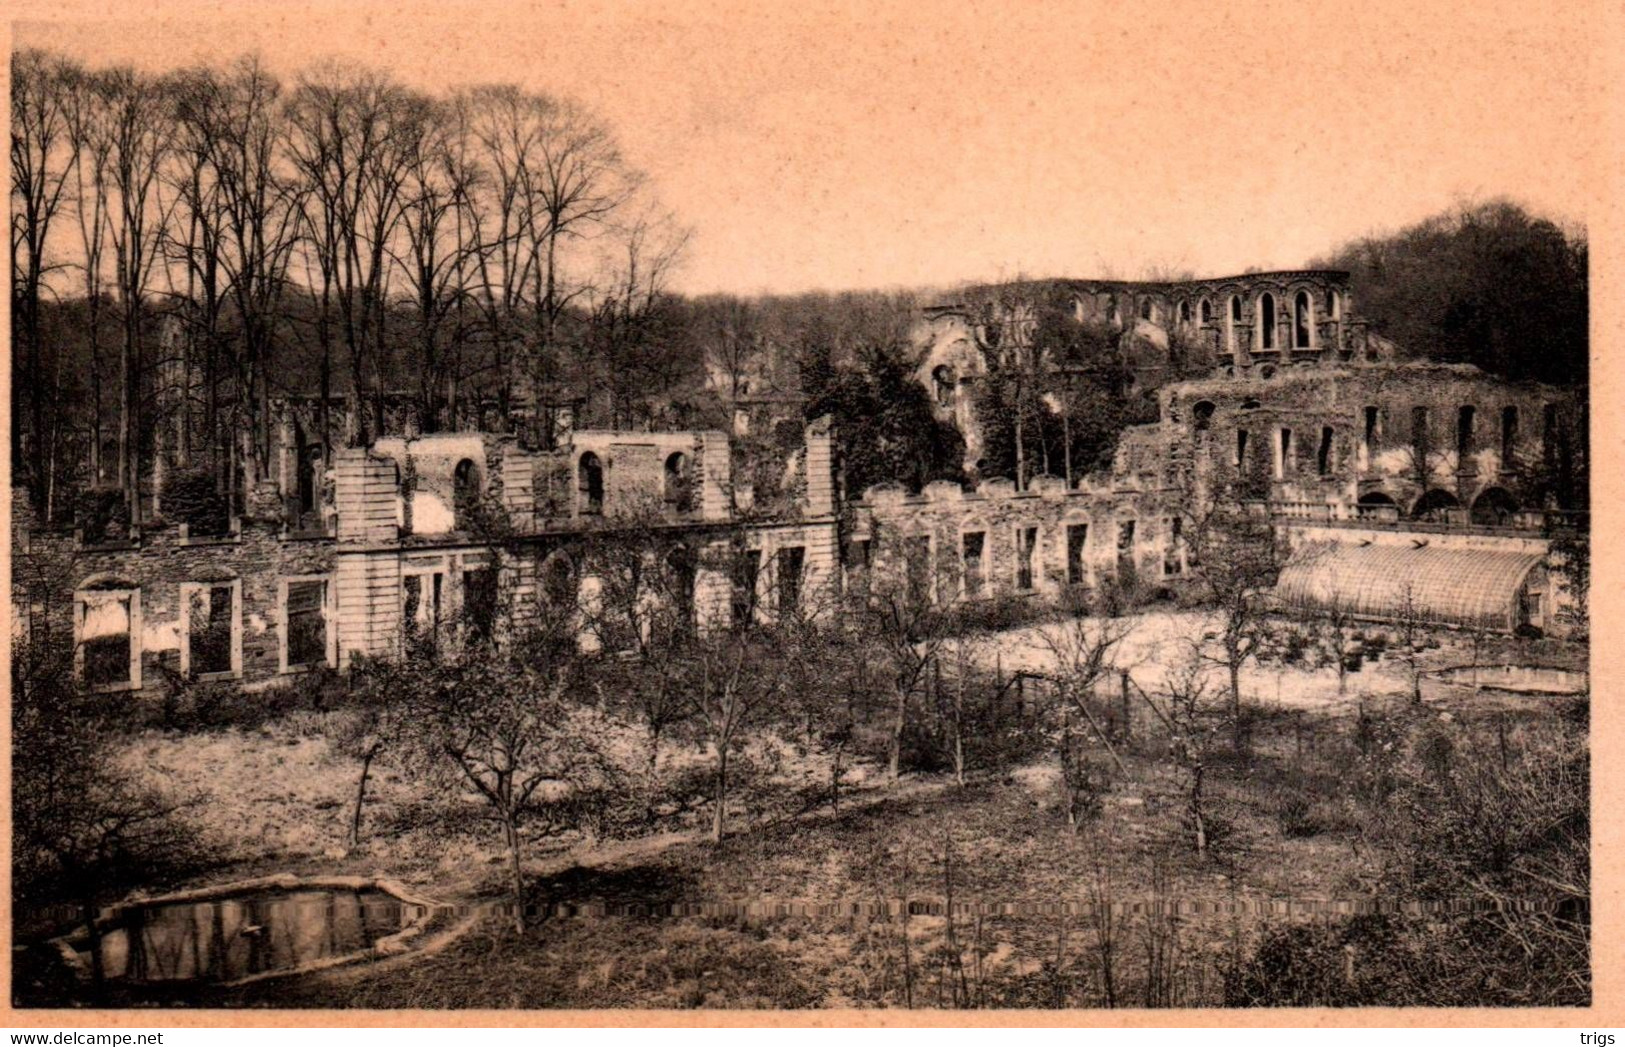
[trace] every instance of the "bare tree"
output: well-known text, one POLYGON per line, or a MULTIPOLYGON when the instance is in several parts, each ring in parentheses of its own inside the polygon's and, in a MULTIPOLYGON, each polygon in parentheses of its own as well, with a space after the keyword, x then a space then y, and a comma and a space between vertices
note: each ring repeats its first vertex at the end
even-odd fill
POLYGON ((637 400, 666 396, 685 376, 691 361, 676 333, 667 287, 690 235, 671 215, 645 210, 616 221, 606 237, 615 249, 602 267, 600 287, 588 293, 587 346, 601 379, 610 392, 610 426, 625 429, 647 419, 637 400))
POLYGON ((936 604, 946 580, 940 577, 928 540, 921 536, 900 535, 877 530, 873 542, 892 561, 891 568, 872 578, 863 599, 852 609, 859 627, 879 651, 890 672, 893 710, 889 731, 888 778, 895 783, 900 776, 902 750, 912 701, 946 640, 943 617, 936 604))
POLYGON ((1224 715, 1210 708, 1212 695, 1207 680, 1208 665, 1198 645, 1187 658, 1171 667, 1160 689, 1164 705, 1160 706, 1149 696, 1144 696, 1146 702, 1163 722, 1169 733, 1168 755, 1183 778, 1182 790, 1186 803, 1193 845, 1198 855, 1205 857, 1209 852, 1210 838, 1204 789, 1208 756, 1224 715))
POLYGON ((120 409, 119 468, 132 525, 141 523, 143 406, 144 398, 146 316, 162 246, 176 199, 163 197, 163 171, 175 147, 168 84, 125 66, 104 72, 98 79, 107 120, 108 146, 108 174, 105 183, 115 198, 110 208, 109 242, 114 254, 115 287, 122 324, 120 409))
POLYGON ((1200 507, 1190 541, 1201 565, 1196 573, 1208 599, 1210 627, 1203 650, 1206 657, 1224 667, 1228 675, 1233 744, 1238 751, 1243 747, 1244 730, 1240 677, 1243 666, 1268 646, 1270 628, 1267 599, 1288 556, 1284 546, 1267 515, 1253 512, 1225 490, 1200 507))
POLYGON ((725 812, 730 789, 729 764, 733 750, 741 743, 747 731, 770 710, 780 693, 779 681, 769 667, 774 656, 761 643, 758 635, 748 631, 734 630, 697 639, 691 649, 696 661, 696 678, 689 686, 688 699, 694 714, 713 747, 716 760, 713 815, 710 836, 712 843, 721 843, 725 832, 725 812))
POLYGON ((482 249, 473 200, 481 175, 464 106, 433 103, 409 140, 402 208, 405 243, 400 262, 417 330, 419 425, 423 431, 435 431, 446 425, 455 425, 458 381, 466 363, 462 347, 471 332, 467 316, 468 298, 482 249))
POLYGON ((77 170, 82 138, 74 133, 70 110, 71 86, 82 74, 67 60, 33 48, 15 51, 11 60, 11 221, 10 258, 12 278, 13 334, 13 390, 26 389, 28 409, 25 441, 22 413, 13 408, 11 431, 13 477, 27 477, 30 495, 36 507, 46 508, 50 472, 39 467, 47 436, 47 394, 51 386, 43 372, 40 314, 41 292, 52 265, 46 254, 54 221, 66 201, 70 175, 77 170))
POLYGON ((1078 748, 1086 739, 1084 727, 1122 770, 1126 770, 1094 712, 1095 687, 1116 668, 1113 655, 1132 632, 1132 620, 1105 613, 1107 609, 1081 601, 1067 608, 1067 614, 1041 628, 1039 637, 1055 662, 1051 677, 1055 685, 1056 707, 1052 713, 1059 722, 1052 724, 1067 798, 1068 825, 1079 825, 1082 799, 1091 787, 1088 768, 1078 748))
POLYGON ((105 307, 104 282, 105 254, 109 232, 111 195, 107 184, 111 138, 95 76, 82 71, 67 83, 64 96, 75 163, 73 168, 75 208, 80 236, 80 267, 86 300, 90 390, 88 463, 93 485, 103 483, 106 464, 103 460, 103 373, 101 322, 105 307))
POLYGON ((1395 617, 1400 656, 1406 665, 1413 704, 1420 705, 1422 701, 1421 678, 1421 664, 1424 650, 1429 634, 1429 624, 1415 596, 1413 585, 1406 584, 1403 589, 1395 617))
POLYGON ((325 292, 331 292, 346 353, 359 443, 384 425, 384 361, 379 357, 386 314, 388 273, 393 267, 390 249, 399 229, 414 149, 426 114, 426 102, 384 76, 371 71, 328 63, 302 74, 288 104, 288 156, 304 183, 307 240, 325 292), (362 405, 369 389, 372 394, 372 422, 369 428, 362 405))
POLYGON ((523 173, 535 212, 529 217, 541 234, 530 245, 537 256, 531 268, 539 285, 535 295, 544 348, 556 344, 558 320, 577 291, 565 289, 561 269, 560 248, 591 233, 626 201, 641 179, 625 165, 610 129, 575 100, 543 97, 536 99, 540 133, 532 162, 523 173))
POLYGON ((535 825, 549 835, 586 825, 616 778, 616 767, 598 745, 605 729, 598 714, 568 699, 582 664, 569 637, 553 637, 543 644, 526 644, 523 657, 480 656, 421 665, 409 692, 396 697, 415 707, 421 737, 414 751, 426 766, 450 773, 452 780, 474 791, 501 830, 508 858, 514 928, 522 935, 525 925, 522 830, 535 825))
MULTIPOLYGON (((192 213, 191 224, 205 235, 190 266, 207 292, 201 304, 189 296, 211 321, 216 283, 234 307, 238 329, 233 363, 236 406, 243 411, 244 427, 251 434, 255 477, 267 476, 272 466, 271 397, 277 322, 281 313, 290 262, 300 234, 302 197, 306 190, 282 155, 286 132, 282 85, 254 58, 242 58, 225 70, 200 69, 187 76, 176 88, 177 121, 187 145, 188 173, 182 195, 192 213)), ((220 454, 214 339, 220 335, 211 324, 202 326, 208 352, 206 437, 213 451, 220 454)))

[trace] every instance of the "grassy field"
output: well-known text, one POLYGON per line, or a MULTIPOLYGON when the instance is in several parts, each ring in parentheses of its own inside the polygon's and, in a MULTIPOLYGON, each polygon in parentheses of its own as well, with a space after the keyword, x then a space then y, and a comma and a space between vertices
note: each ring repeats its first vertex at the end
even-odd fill
MULTIPOLYGON (((1496 1003, 1582 1002, 1589 997, 1584 909, 1574 907, 1586 865, 1584 701, 1498 697, 1430 683, 1424 706, 1412 706, 1404 673, 1389 661, 1351 678, 1343 695, 1330 668, 1276 667, 1248 671, 1249 741, 1245 755, 1213 745, 1202 798, 1208 850, 1193 846, 1189 776, 1168 758, 1168 738, 1141 723, 1098 765, 1092 814, 1068 825, 1058 766, 1041 751, 1001 766, 977 766, 963 787, 947 775, 914 774, 887 786, 872 755, 863 757, 837 810, 823 800, 824 766, 790 737, 754 740, 733 833, 720 847, 703 842, 704 806, 671 805, 643 831, 616 840, 576 837, 531 841, 527 875, 535 917, 522 937, 499 912, 502 852, 496 834, 447 820, 406 774, 382 764, 373 779, 361 846, 347 845, 357 765, 328 746, 325 713, 293 712, 255 729, 147 733, 132 740, 127 758, 176 790, 205 798, 189 814, 216 862, 199 880, 266 871, 388 873, 459 909, 438 922, 461 930, 434 953, 202 995, 191 1004, 240 1006, 413 1007, 1070 1007, 1381 1002, 1496 1003), (1527 918, 1495 907, 1509 898, 1539 903, 1527 918)), ((680 775, 703 754, 677 743, 662 766, 680 775)), ((1431 665, 1459 664, 1464 652, 1447 642, 1428 656, 1431 665)))

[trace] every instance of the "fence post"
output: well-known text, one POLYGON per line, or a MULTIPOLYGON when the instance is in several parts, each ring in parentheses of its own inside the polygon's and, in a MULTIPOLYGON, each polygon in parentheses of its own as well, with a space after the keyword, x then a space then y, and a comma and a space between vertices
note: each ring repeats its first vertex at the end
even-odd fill
POLYGON ((1120 696, 1123 718, 1123 734, 1125 739, 1132 738, 1132 720, 1133 716, 1129 690, 1131 682, 1129 670, 1120 670, 1120 696))

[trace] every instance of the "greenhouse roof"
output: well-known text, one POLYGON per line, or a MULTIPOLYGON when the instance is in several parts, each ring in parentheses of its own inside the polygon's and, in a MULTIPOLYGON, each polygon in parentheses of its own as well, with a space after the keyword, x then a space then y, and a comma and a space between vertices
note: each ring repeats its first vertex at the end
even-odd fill
POLYGON ((1543 563, 1541 553, 1382 544, 1365 545, 1333 544, 1311 547, 1282 570, 1274 594, 1285 607, 1318 611, 1341 610, 1359 617, 1394 620, 1413 617, 1426 623, 1506 630, 1516 627, 1518 595, 1530 573, 1543 563))

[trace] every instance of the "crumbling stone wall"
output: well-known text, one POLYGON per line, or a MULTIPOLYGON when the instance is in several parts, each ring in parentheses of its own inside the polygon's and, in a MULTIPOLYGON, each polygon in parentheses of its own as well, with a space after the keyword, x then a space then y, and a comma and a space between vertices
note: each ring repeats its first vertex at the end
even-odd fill
POLYGON ((1291 369, 1267 380, 1184 382, 1163 391, 1162 410, 1170 444, 1188 442, 1212 476, 1240 482, 1248 494, 1284 505, 1296 503, 1351 507, 1361 503, 1395 506, 1399 517, 1415 516, 1425 494, 1430 500, 1420 511, 1454 512, 1457 522, 1467 523, 1476 508, 1482 521, 1495 511, 1543 509, 1551 497, 1551 468, 1562 441, 1579 442, 1574 394, 1552 388, 1503 382, 1467 365, 1413 363, 1373 367, 1291 369), (1244 439, 1246 461, 1237 460, 1244 439))
POLYGON ((230 538, 183 539, 177 527, 150 528, 133 541, 98 546, 81 544, 72 534, 29 531, 25 520, 13 535, 14 575, 13 607, 23 609, 33 635, 73 643, 75 594, 88 585, 114 585, 139 591, 140 621, 134 638, 139 643, 142 691, 155 692, 164 686, 164 668, 179 671, 182 636, 182 586, 199 583, 236 583, 240 588, 241 681, 260 686, 278 678, 282 623, 279 584, 289 577, 334 575, 336 543, 330 537, 293 538, 274 526, 246 525, 230 538))
POLYGON ((1067 585, 1096 585, 1121 575, 1128 564, 1142 582, 1160 585, 1180 585, 1188 574, 1188 562, 1173 520, 1182 511, 1161 492, 1091 482, 1069 490, 1059 477, 1040 477, 1019 493, 1009 479, 987 480, 968 490, 954 483, 937 482, 915 496, 899 485, 877 485, 868 489, 855 508, 855 522, 849 541, 848 569, 858 557, 867 559, 874 578, 900 579, 908 571, 909 539, 930 539, 930 573, 937 603, 967 598, 1029 596, 1035 599, 1056 598, 1067 585), (980 586, 967 585, 965 535, 982 534, 980 586), (1024 574, 1021 529, 1037 528, 1030 563, 1031 587, 1017 585, 1024 574), (1075 571, 1069 539, 1081 526, 1083 541, 1075 571))

